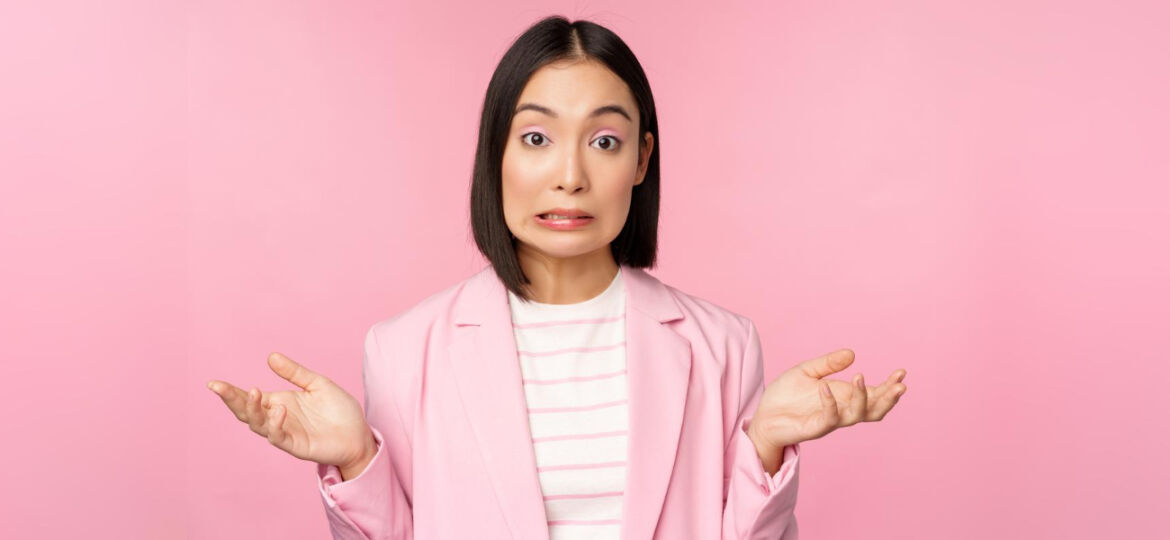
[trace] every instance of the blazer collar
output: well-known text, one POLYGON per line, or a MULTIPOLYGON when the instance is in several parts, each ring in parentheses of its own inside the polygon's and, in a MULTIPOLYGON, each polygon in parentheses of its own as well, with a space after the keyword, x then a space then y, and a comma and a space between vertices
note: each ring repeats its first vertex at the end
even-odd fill
MULTIPOLYGON (((548 540, 547 519, 536 467, 521 371, 517 357, 507 291, 490 264, 468 279, 452 306, 455 327, 447 351, 454 378, 477 445, 505 517, 516 538, 548 540)), ((622 538, 652 538, 675 463, 691 369, 690 341, 673 331, 667 323, 685 317, 668 286, 641 269, 621 265, 626 293, 626 342, 630 415, 627 465, 621 531, 622 538)))
MULTIPOLYGON (((496 274, 493 267, 489 264, 468 279, 454 306, 454 321, 456 325, 479 325, 500 316, 501 308, 507 308, 507 290, 496 274)), ((664 283, 640 268, 635 268, 622 264, 621 268, 623 275, 623 283, 627 291, 627 304, 630 309, 642 312, 658 322, 667 322, 683 318, 683 314, 676 301, 664 283)))

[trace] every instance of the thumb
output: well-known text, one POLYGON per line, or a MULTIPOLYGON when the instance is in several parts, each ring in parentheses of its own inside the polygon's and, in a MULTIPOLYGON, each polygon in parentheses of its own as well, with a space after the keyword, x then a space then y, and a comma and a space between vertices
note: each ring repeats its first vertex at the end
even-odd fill
POLYGON ((819 379, 831 374, 841 371, 853 363, 855 356, 852 350, 846 348, 838 350, 816 358, 802 362, 799 366, 800 370, 806 375, 813 378, 819 379))
POLYGON ((305 390, 319 377, 319 375, 280 353, 273 352, 268 357, 268 366, 279 376, 299 387, 305 390))

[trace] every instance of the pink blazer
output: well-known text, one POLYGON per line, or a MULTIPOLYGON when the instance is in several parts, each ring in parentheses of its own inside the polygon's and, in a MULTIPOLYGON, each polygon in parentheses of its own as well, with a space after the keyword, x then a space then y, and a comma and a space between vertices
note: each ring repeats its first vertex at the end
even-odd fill
MULTIPOLYGON (((373 325, 366 334, 363 367, 365 413, 380 449, 363 473, 343 482, 336 466, 317 465, 320 492, 334 539, 548 539, 549 535, 535 460, 505 286, 489 265, 467 279, 426 298, 404 312, 373 325)), ((630 425, 621 535, 624 540, 651 539, 796 540, 798 531, 794 512, 798 487, 799 445, 785 447, 781 468, 769 477, 745 431, 763 391, 762 351, 755 324, 749 319, 665 284, 643 270, 622 266, 627 294, 626 311, 630 425)))

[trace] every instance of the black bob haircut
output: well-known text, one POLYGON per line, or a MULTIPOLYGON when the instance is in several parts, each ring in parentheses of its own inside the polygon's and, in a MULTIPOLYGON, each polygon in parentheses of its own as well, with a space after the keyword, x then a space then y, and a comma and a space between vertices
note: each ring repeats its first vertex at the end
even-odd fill
POLYGON ((471 226, 478 249, 488 260, 507 289, 526 301, 531 299, 526 290, 530 280, 523 272, 516 254, 515 240, 507 226, 503 210, 502 189, 502 160, 517 101, 531 76, 544 65, 564 60, 594 60, 604 64, 627 84, 637 104, 639 113, 638 146, 645 147, 645 133, 652 133, 654 142, 643 181, 633 187, 630 210, 623 228, 610 245, 616 264, 639 268, 653 268, 656 260, 660 191, 659 150, 660 146, 655 105, 648 81, 639 62, 625 43, 609 29, 585 20, 571 22, 560 15, 543 18, 519 36, 502 57, 488 85, 482 111, 470 193, 471 226))

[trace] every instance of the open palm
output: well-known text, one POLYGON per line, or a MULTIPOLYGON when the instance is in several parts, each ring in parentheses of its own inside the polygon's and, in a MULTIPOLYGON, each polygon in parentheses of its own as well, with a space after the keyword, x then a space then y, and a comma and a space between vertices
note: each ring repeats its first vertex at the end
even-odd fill
POLYGON ((342 467, 361 461, 376 444, 357 400, 331 380, 304 367, 279 353, 272 353, 268 358, 268 365, 276 374, 296 385, 298 390, 262 392, 257 387, 247 392, 224 381, 212 380, 207 386, 219 396, 239 420, 249 425, 252 431, 268 439, 271 444, 301 459, 342 467))
POLYGON ((907 370, 897 369, 879 386, 866 386, 862 375, 858 374, 849 382, 824 378, 844 369, 853 363, 855 356, 850 349, 842 349, 801 363, 786 371, 766 385, 751 424, 752 436, 776 449, 803 441, 819 438, 840 427, 850 426, 862 421, 880 421, 893 407, 907 388, 903 381, 907 370))

